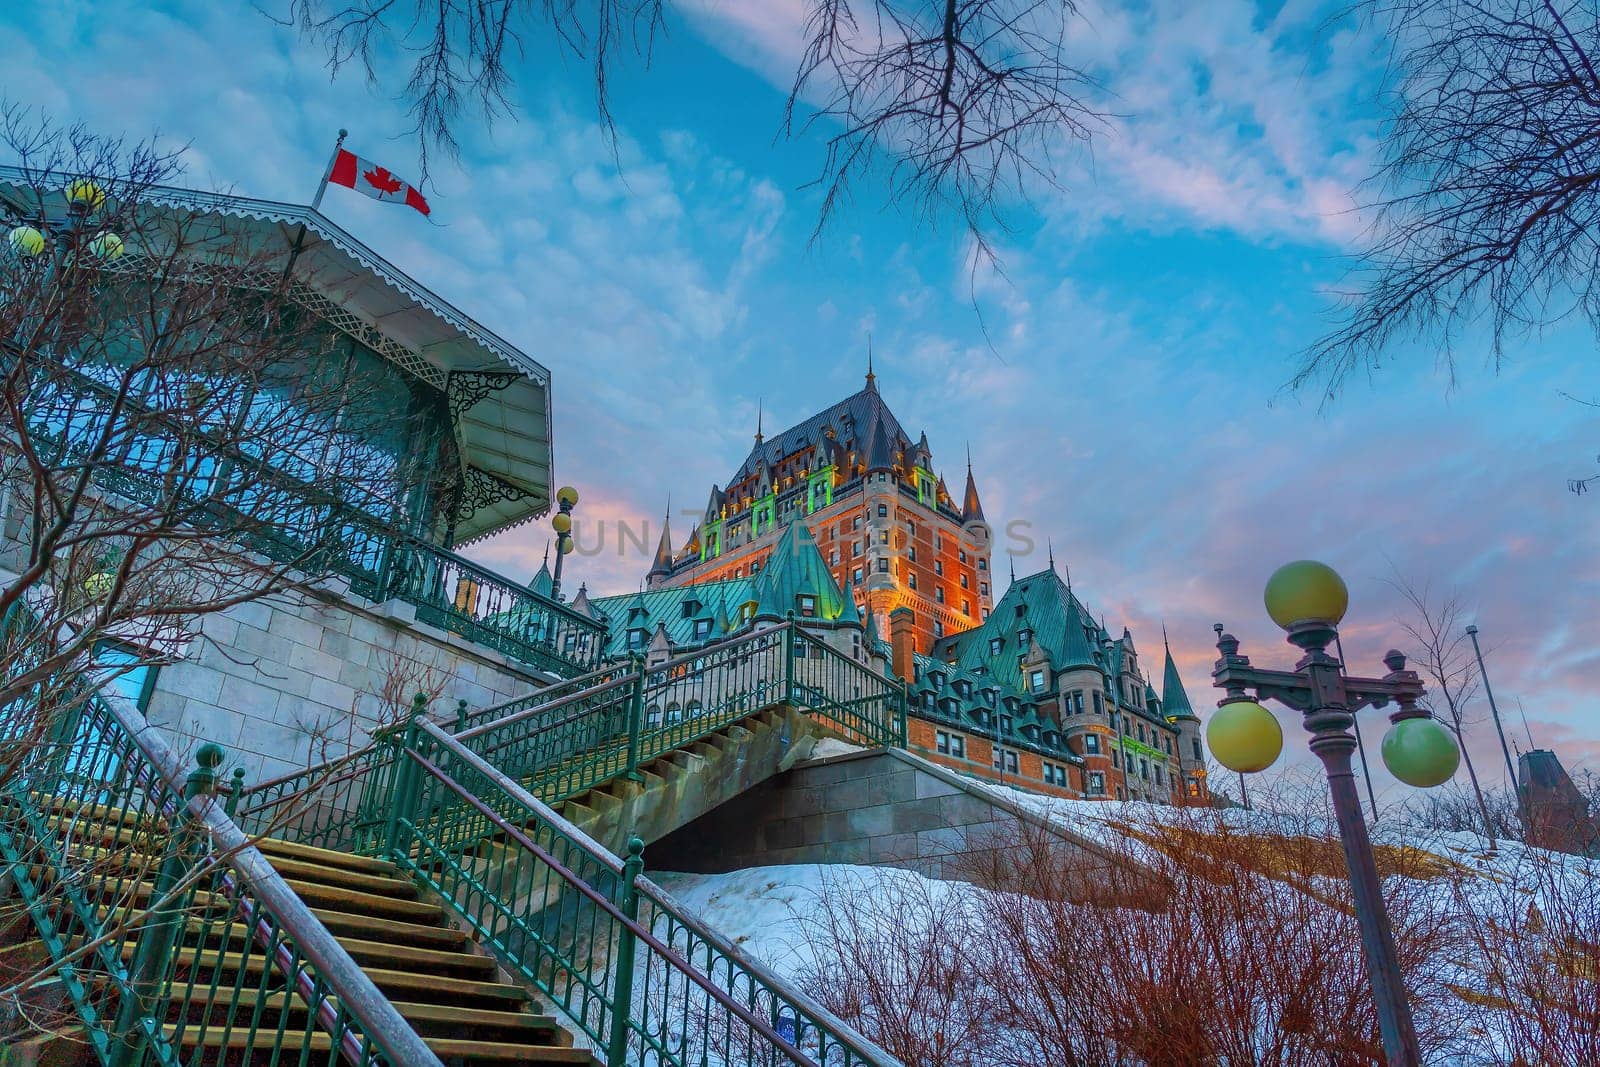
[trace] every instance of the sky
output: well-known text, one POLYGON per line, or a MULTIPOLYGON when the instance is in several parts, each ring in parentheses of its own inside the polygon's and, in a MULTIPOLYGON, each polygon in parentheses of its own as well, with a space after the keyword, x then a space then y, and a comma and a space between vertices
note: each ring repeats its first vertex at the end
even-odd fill
MULTIPOLYGON (((1332 399, 1285 389, 1298 353, 1329 325, 1330 302, 1366 227, 1355 191, 1378 150, 1383 41, 1314 2, 1095 0, 1073 26, 1068 55, 1103 81, 1110 119, 1091 151, 1060 154, 1062 184, 1011 206, 1012 229, 998 235, 999 269, 972 270, 971 245, 958 226, 899 210, 868 180, 815 242, 821 141, 781 137, 781 112, 800 47, 805 0, 677 0, 648 63, 625 58, 612 83, 619 138, 614 151, 597 122, 590 71, 532 34, 517 65, 512 113, 463 127, 460 159, 430 161, 431 220, 333 188, 322 210, 408 273, 539 360, 553 372, 557 480, 579 488, 578 526, 585 544, 607 522, 608 551, 569 559, 568 580, 607 594, 635 588, 649 562, 631 543, 617 552, 618 521, 654 537, 670 499, 676 537, 749 451, 759 406, 770 434, 862 387, 869 334, 881 392, 904 425, 926 430, 937 466, 958 489, 968 448, 991 523, 1020 523, 1030 544, 1000 536, 1020 575, 1045 569, 1047 542, 1081 597, 1150 656, 1165 627, 1195 705, 1208 705, 1215 621, 1239 636, 1256 663, 1289 666, 1294 654, 1262 610, 1261 586, 1279 562, 1318 557, 1344 574, 1353 598, 1343 633, 1351 671, 1381 674, 1385 649, 1406 646, 1394 577, 1457 596, 1481 631, 1493 687, 1517 746, 1555 747, 1570 768, 1600 769, 1600 497, 1568 494, 1565 479, 1592 473, 1600 446, 1600 411, 1562 396, 1600 397, 1594 336, 1573 325, 1518 340, 1498 370, 1469 335, 1452 376, 1423 339, 1332 399)), ((415 180, 421 173, 390 53, 380 56, 380 83, 327 71, 321 49, 268 17, 288 4, 66 2, 0 11, 0 96, 64 123, 187 147, 185 185, 309 203, 340 127, 353 150, 415 180)), ((541 523, 466 550, 514 579, 532 576, 549 541, 541 523)), ((1469 748, 1489 783, 1506 777, 1481 693, 1468 705, 1469 748)), ((1285 711, 1287 768, 1305 767, 1304 734, 1285 711)), ((1361 718, 1370 744, 1386 724, 1371 710, 1361 718)), ((1378 768, 1384 798, 1405 794, 1378 768)))

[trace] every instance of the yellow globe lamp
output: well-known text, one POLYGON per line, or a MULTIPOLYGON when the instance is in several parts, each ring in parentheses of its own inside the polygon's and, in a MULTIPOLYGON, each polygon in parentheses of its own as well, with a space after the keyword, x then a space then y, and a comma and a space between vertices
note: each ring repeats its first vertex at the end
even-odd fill
POLYGON ((83 582, 84 593, 92 600, 98 600, 104 597, 111 589, 116 576, 109 570, 103 570, 88 575, 83 582))
POLYGON ((19 225, 9 230, 8 241, 13 251, 22 256, 32 258, 41 254, 45 249, 47 243, 43 232, 35 227, 27 225, 19 225))
POLYGON ((1254 773, 1267 769, 1278 759, 1283 747, 1282 729, 1274 715, 1261 704, 1251 701, 1236 701, 1221 706, 1206 726, 1206 741, 1208 749, 1225 768, 1242 773, 1254 773))
POLYGON ((557 495, 557 502, 569 508, 576 505, 580 496, 573 486, 565 486, 558 490, 557 495))
POLYGON ((561 513, 557 513, 551 520, 551 526, 557 533, 564 536, 570 532, 572 525, 572 520, 569 514, 561 513))
POLYGON ((87 212, 97 211, 105 203, 105 193, 96 183, 87 179, 77 179, 70 183, 66 191, 66 199, 73 208, 87 212))
POLYGON ((91 252, 100 259, 108 261, 118 259, 123 255, 125 250, 124 243, 118 235, 107 231, 99 233, 90 241, 88 246, 91 252))
POLYGON ((1455 739, 1445 727, 1431 717, 1407 718, 1393 724, 1383 739, 1381 749, 1383 762, 1397 779, 1409 785, 1420 788, 1433 788, 1453 778, 1460 762, 1460 749, 1455 739))
POLYGON ((1281 628, 1288 629, 1296 623, 1311 621, 1337 625, 1345 615, 1349 602, 1348 590, 1342 578, 1330 566, 1313 560, 1300 560, 1280 566, 1267 581, 1264 594, 1265 607, 1272 618, 1281 628))

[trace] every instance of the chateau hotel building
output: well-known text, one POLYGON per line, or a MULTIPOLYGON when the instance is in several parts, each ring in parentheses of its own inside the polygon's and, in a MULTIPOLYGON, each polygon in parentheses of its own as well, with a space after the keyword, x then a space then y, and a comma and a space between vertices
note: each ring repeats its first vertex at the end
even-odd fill
POLYGON ((1158 693, 1126 626, 1114 637, 1051 566, 1046 571, 1009 581, 997 607, 990 535, 969 461, 959 500, 937 470, 925 433, 913 440, 883 400, 870 365, 862 390, 768 439, 758 428, 752 449, 724 487, 713 486, 704 512, 679 548, 665 525, 646 579, 647 589, 636 594, 576 600, 574 607, 607 623, 617 654, 638 650, 662 658, 719 640, 789 609, 820 627, 858 631, 857 654, 907 683, 910 744, 929 758, 966 773, 1054 795, 1192 803, 1209 799, 1200 726, 1167 648, 1158 693))

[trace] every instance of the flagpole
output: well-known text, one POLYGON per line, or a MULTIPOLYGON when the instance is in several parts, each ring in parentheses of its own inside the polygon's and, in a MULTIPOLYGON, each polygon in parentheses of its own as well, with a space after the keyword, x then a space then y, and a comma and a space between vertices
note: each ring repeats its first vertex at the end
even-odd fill
POLYGON ((319 186, 310 206, 313 211, 318 210, 330 180, 332 171, 347 134, 347 129, 340 128, 335 146, 324 171, 319 186))
MULTIPOLYGON (((347 129, 340 128, 335 146, 310 206, 310 210, 314 212, 318 211, 331 177, 332 171, 347 135, 347 129)), ((306 224, 302 222, 298 228, 294 244, 291 249, 282 276, 284 280, 288 279, 302 249, 307 230, 306 224)))

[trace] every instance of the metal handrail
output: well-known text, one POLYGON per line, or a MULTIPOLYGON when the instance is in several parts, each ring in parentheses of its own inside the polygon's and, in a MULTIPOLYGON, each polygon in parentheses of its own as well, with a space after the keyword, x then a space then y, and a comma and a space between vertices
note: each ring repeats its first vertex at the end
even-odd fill
POLYGON ((549 706, 558 700, 565 700, 568 694, 581 692, 610 680, 621 672, 629 669, 626 664, 610 663, 588 672, 536 690, 530 693, 470 712, 458 727, 458 731, 487 722, 496 721, 505 716, 530 708, 549 706))
POLYGON ((742 1022, 773 1043, 801 1067, 820 1067, 815 1061, 690 966, 681 956, 635 920, 628 917, 602 894, 595 890, 547 851, 539 846, 431 761, 413 748, 405 751, 428 773, 437 779, 519 846, 530 852, 579 893, 604 911, 611 919, 674 964, 681 974, 742 1022))
MULTIPOLYGON (((319 976, 338 994, 339 1002, 362 1026, 362 1031, 397 1065, 440 1065, 441 1061, 291 887, 211 797, 197 797, 189 801, 189 811, 238 874, 240 883, 269 909, 319 976)), ((99 694, 102 705, 121 726, 133 744, 170 787, 181 792, 185 778, 181 762, 157 730, 137 710, 116 695, 99 694)), ((314 980, 297 964, 291 974, 298 990, 315 1004, 314 980)), ((365 1060, 356 1044, 354 1064, 365 1060)), ((343 1046, 340 1053, 349 1058, 352 1050, 343 1046)), ((260 934, 252 915, 252 934, 260 934)), ((319 1021, 327 1022, 319 1009, 319 1021)))
MULTIPOLYGON (((783 991, 783 995, 810 1016, 826 1022, 832 1037, 862 1062, 873 1067, 901 1067, 900 1062, 808 996, 791 987, 728 940, 689 917, 687 909, 663 888, 640 874, 634 882, 661 911, 771 989, 783 991)), ((578 847, 586 856, 618 876, 625 876, 626 867, 623 861, 524 787, 465 746, 433 722, 423 722, 418 725, 428 737, 474 770, 549 828, 578 847)), ((624 922, 653 948, 677 964, 684 974, 725 1006, 726 993, 710 983, 684 959, 633 920, 625 919, 614 905, 491 808, 472 795, 470 804, 520 845, 527 848, 606 910, 607 914, 624 922)), ((778 1042, 786 1052, 795 1047, 758 1021, 758 1032, 778 1042)), ((461 786, 419 755, 419 760, 460 793, 461 786)), ((734 1001, 732 1006, 743 1022, 740 1006, 734 1001)), ((802 1057, 801 1065, 813 1062, 802 1057)))
MULTIPOLYGON (((612 690, 624 688, 638 678, 637 672, 632 672, 574 693, 557 701, 521 710, 505 717, 481 724, 455 734, 458 739, 468 740, 536 716, 545 716, 578 702, 591 699, 595 696, 612 690)), ((573 717, 552 721, 548 726, 553 727, 573 721, 573 717)))

